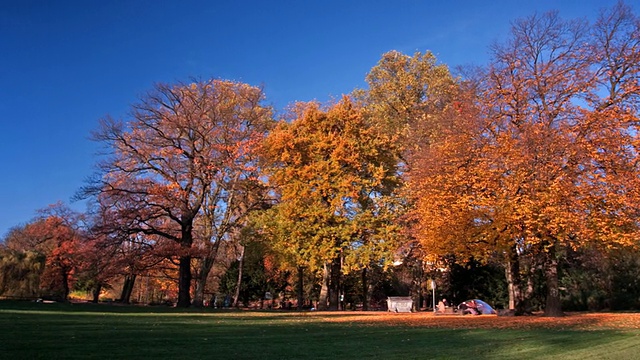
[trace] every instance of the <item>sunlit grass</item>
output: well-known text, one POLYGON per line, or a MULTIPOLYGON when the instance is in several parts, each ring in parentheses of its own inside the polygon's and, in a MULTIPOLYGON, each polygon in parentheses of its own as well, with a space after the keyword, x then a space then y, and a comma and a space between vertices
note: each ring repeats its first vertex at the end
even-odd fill
MULTIPOLYGON (((547 328, 473 328, 472 320, 439 318, 425 314, 412 314, 403 316, 381 313, 318 313, 227 311, 140 307, 79 304, 48 304, 0 302, 0 358, 15 359, 84 359, 88 358, 183 359, 225 358, 230 359, 429 359, 499 359, 509 358, 526 359, 554 358, 571 359, 633 359, 640 350, 640 328, 611 329, 547 328), (460 321, 466 321, 470 328, 453 328, 446 321, 460 325, 460 321)), ((490 323, 500 318, 486 319, 490 323)))

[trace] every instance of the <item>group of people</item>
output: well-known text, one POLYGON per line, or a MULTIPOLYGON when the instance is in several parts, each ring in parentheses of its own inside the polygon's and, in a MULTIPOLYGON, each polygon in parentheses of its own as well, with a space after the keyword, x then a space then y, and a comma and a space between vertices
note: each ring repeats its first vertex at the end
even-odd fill
POLYGON ((474 315, 478 315, 482 313, 478 308, 478 305, 475 300, 471 300, 464 302, 459 305, 458 308, 462 315, 470 314, 474 315))
MULTIPOLYGON (((458 305, 457 309, 458 313, 463 315, 470 314, 474 315, 487 314, 495 314, 495 310, 489 305, 481 300, 475 299, 466 301, 458 305)), ((436 308, 436 312, 442 314, 449 313, 449 312, 453 313, 453 311, 449 304, 447 300, 443 298, 444 299, 440 300, 436 308), (448 313, 447 309, 451 309, 448 313)))

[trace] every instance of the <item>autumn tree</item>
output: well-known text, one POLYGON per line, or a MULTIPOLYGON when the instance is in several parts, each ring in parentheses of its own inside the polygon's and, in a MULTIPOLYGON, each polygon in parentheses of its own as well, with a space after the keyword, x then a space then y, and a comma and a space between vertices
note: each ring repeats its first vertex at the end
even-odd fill
POLYGON ((31 240, 25 232, 26 225, 13 227, 8 233, 0 246, 0 295, 5 296, 24 298, 36 297, 40 295, 40 278, 44 268, 46 258, 45 254, 37 251, 35 247, 31 246, 31 240))
MULTIPOLYGON (((403 179, 403 185, 396 194, 396 202, 403 204, 403 208, 410 210, 413 206, 414 194, 418 196, 412 180, 414 170, 419 172, 423 167, 423 152, 439 139, 451 120, 449 115, 459 87, 458 81, 454 78, 445 64, 438 63, 436 57, 430 52, 417 52, 412 55, 403 54, 397 51, 391 51, 382 55, 380 60, 367 75, 366 80, 368 88, 354 92, 365 104, 367 123, 378 129, 398 146, 395 148, 399 173, 403 179)), ((416 241, 411 232, 406 232, 407 239, 396 255, 397 259, 415 264, 417 277, 424 272, 423 260, 429 250, 421 247, 421 243, 416 241)), ((411 217, 402 217, 405 229, 410 227, 411 217)), ((403 215, 404 211, 395 210, 397 216, 403 215)), ((417 285, 411 292, 421 292, 417 285)), ((422 280, 417 278, 412 283, 420 284, 422 280)))
POLYGON ((24 225, 13 228, 5 238, 0 257, 0 266, 4 267, 0 290, 21 297, 48 296, 66 300, 73 287, 84 272, 88 264, 88 257, 101 256, 106 258, 91 246, 92 242, 87 228, 85 214, 79 213, 72 210, 66 205, 60 202, 38 211, 38 216, 32 221, 24 225))
POLYGON ((632 12, 631 8, 620 1, 613 7, 602 12, 592 28, 592 40, 590 49, 594 57, 592 68, 595 74, 596 86, 586 99, 589 108, 581 127, 581 144, 589 156, 589 170, 581 180, 588 191, 588 210, 592 216, 589 228, 591 238, 599 240, 608 247, 612 244, 618 244, 624 246, 637 246, 637 217, 640 204, 637 191, 639 178, 638 155, 638 130, 640 110, 640 18, 632 12))
POLYGON ((629 127, 637 113, 629 113, 624 103, 630 99, 617 92, 616 88, 623 89, 637 81, 637 55, 638 41, 638 21, 619 4, 616 9, 602 14, 595 31, 609 29, 608 41, 587 30, 586 24, 580 21, 564 21, 555 13, 523 20, 514 25, 514 42, 496 50, 497 62, 490 74, 492 81, 488 103, 500 106, 499 111, 489 112, 494 119, 507 118, 495 124, 502 127, 496 143, 503 145, 496 155, 502 158, 503 179, 509 179, 512 210, 506 223, 518 226, 520 245, 534 251, 545 272, 547 292, 545 314, 553 316, 561 314, 557 266, 564 249, 604 244, 629 243, 629 237, 635 238, 636 229, 637 195, 628 190, 629 181, 637 182, 637 171, 634 146, 635 131, 629 127), (609 89, 603 99, 598 95, 609 89), (624 108, 623 112, 611 110, 624 108), (616 53, 615 46, 621 47, 616 53))
POLYGON ((380 261, 393 259, 385 241, 392 241, 393 237, 385 238, 386 228, 391 234, 393 225, 387 216, 393 204, 391 194, 399 182, 397 175, 397 159, 393 150, 395 145, 374 128, 367 124, 361 108, 355 105, 347 96, 324 111, 317 103, 297 104, 292 109, 291 122, 281 121, 266 140, 265 151, 271 165, 269 169, 270 182, 278 191, 279 203, 269 211, 272 222, 265 223, 265 229, 273 239, 272 247, 286 252, 298 268, 323 266, 324 270, 323 283, 319 306, 324 307, 328 296, 331 309, 337 309, 339 284, 342 271, 348 271, 350 267, 368 266, 358 260, 364 260, 364 252, 380 261), (362 251, 363 257, 358 259, 347 255, 353 251, 362 251))
POLYGON ((258 136, 251 135, 254 130, 260 134, 262 127, 271 117, 271 110, 261 104, 264 98, 262 90, 242 83, 220 80, 206 80, 189 84, 179 83, 174 85, 160 84, 133 106, 129 119, 125 122, 107 118, 101 121, 101 126, 94 136, 96 140, 104 143, 107 150, 104 160, 99 163, 100 174, 97 179, 83 190, 83 195, 95 195, 113 209, 128 233, 156 236, 173 244, 172 257, 179 266, 178 306, 186 307, 191 305, 192 259, 202 254, 193 246, 197 241, 205 245, 222 236, 216 233, 206 239, 197 239, 195 230, 206 207, 222 207, 232 189, 223 184, 236 182, 243 178, 242 168, 253 167, 249 155, 258 136), (218 193, 217 188, 225 189, 218 193))
POLYGON ((74 211, 62 203, 57 203, 38 211, 38 217, 23 227, 8 240, 8 247, 18 250, 36 253, 45 258, 44 266, 39 278, 40 282, 39 287, 41 295, 50 296, 66 301, 76 279, 77 273, 81 266, 82 260, 79 254, 79 250, 86 239, 86 233, 84 223, 84 215, 74 211))
MULTIPOLYGON (((562 22, 556 14, 547 14, 541 17, 536 16, 514 23, 512 40, 505 45, 494 47, 496 59, 487 73, 488 84, 482 98, 489 121, 482 134, 475 135, 480 141, 469 143, 479 149, 468 149, 459 157, 457 146, 464 146, 464 142, 448 138, 453 147, 442 147, 438 155, 444 155, 442 166, 448 166, 449 171, 440 173, 456 181, 451 183, 441 177, 438 181, 448 185, 446 192, 436 188, 434 179, 427 179, 432 196, 452 203, 440 210, 438 216, 456 219, 453 224, 422 226, 430 234, 424 237, 435 239, 434 229, 445 232, 452 243, 462 247, 459 252, 476 245, 476 251, 502 251, 514 256, 523 251, 537 251, 545 260, 549 291, 547 311, 555 315, 559 306, 557 279, 556 240, 567 235, 571 213, 581 213, 572 209, 576 195, 573 191, 576 149, 572 145, 570 123, 576 123, 579 114, 578 109, 572 102, 588 90, 588 61, 583 47, 585 24, 562 22)), ((433 203, 429 204, 425 200, 423 214, 433 210, 433 203)))
POLYGON ((480 113, 473 115, 477 120, 453 132, 431 149, 429 167, 419 181, 422 191, 419 206, 420 224, 417 228, 420 237, 431 249, 479 256, 504 255, 513 291, 521 289, 517 276, 521 269, 519 263, 526 256, 532 265, 544 269, 547 290, 545 315, 561 315, 558 275, 558 260, 567 249, 595 246, 629 245, 636 236, 637 194, 628 185, 637 182, 635 123, 637 116, 637 66, 638 22, 625 6, 620 5, 602 15, 592 32, 584 21, 565 21, 555 13, 536 15, 514 22, 510 41, 494 47, 494 59, 478 87, 480 113))
POLYGON ((429 145, 438 134, 440 125, 440 114, 451 102, 457 87, 455 80, 446 65, 438 63, 436 57, 429 51, 423 53, 417 52, 411 56, 395 51, 391 51, 384 54, 366 76, 367 88, 354 92, 366 105, 368 122, 373 126, 380 128, 383 132, 397 143, 397 149, 405 166, 411 167, 411 155, 421 148, 429 145))

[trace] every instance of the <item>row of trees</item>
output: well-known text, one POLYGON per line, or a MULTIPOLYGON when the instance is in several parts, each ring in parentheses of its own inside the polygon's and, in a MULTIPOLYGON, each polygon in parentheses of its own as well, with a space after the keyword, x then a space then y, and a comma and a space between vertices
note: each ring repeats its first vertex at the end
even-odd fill
MULTIPOLYGON (((78 194, 94 203, 81 222, 76 215, 52 213, 7 235, 4 245, 21 251, 23 259, 45 256, 43 279, 57 272, 65 297, 69 290, 68 280, 82 272, 98 291, 116 276, 125 276, 123 299, 137 276, 153 269, 177 279, 177 306, 203 305, 212 269, 220 262, 227 265, 238 259, 235 299, 239 297, 246 245, 256 248, 274 286, 284 290, 294 273, 299 306, 305 302, 305 281, 319 281, 318 305, 322 309, 338 309, 346 275, 358 274, 363 306, 367 308, 372 275, 402 263, 417 268, 418 277, 471 264, 497 264, 505 269, 509 308, 521 313, 530 310, 538 287, 545 289, 545 314, 561 315, 562 268, 578 254, 595 253, 609 260, 608 254, 637 248, 639 199, 638 120, 640 93, 640 20, 623 2, 601 13, 596 23, 562 19, 554 12, 515 21, 508 41, 492 47, 493 57, 487 67, 462 70, 457 78, 429 52, 408 56, 395 51, 386 53, 366 77, 368 86, 325 106, 316 102, 292 104, 277 122, 260 88, 225 80, 199 80, 189 84, 158 85, 134 106, 126 122, 105 118, 93 138, 105 145, 97 176, 78 194), (40 250, 47 238, 57 239, 52 249, 40 250)), ((423 289, 419 280, 411 288, 418 295, 423 289)))

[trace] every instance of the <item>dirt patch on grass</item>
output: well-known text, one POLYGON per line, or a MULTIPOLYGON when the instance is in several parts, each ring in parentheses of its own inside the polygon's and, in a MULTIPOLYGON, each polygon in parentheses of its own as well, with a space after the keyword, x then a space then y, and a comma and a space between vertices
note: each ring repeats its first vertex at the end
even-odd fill
POLYGON ((482 315, 478 316, 468 315, 464 316, 458 315, 435 315, 431 313, 409 313, 405 314, 373 312, 317 312, 306 315, 328 322, 376 324, 397 325, 436 328, 477 329, 532 329, 537 328, 564 329, 599 330, 609 329, 630 330, 640 330, 640 313, 567 313, 565 317, 552 318, 539 315, 511 317, 507 317, 492 315, 482 315))

